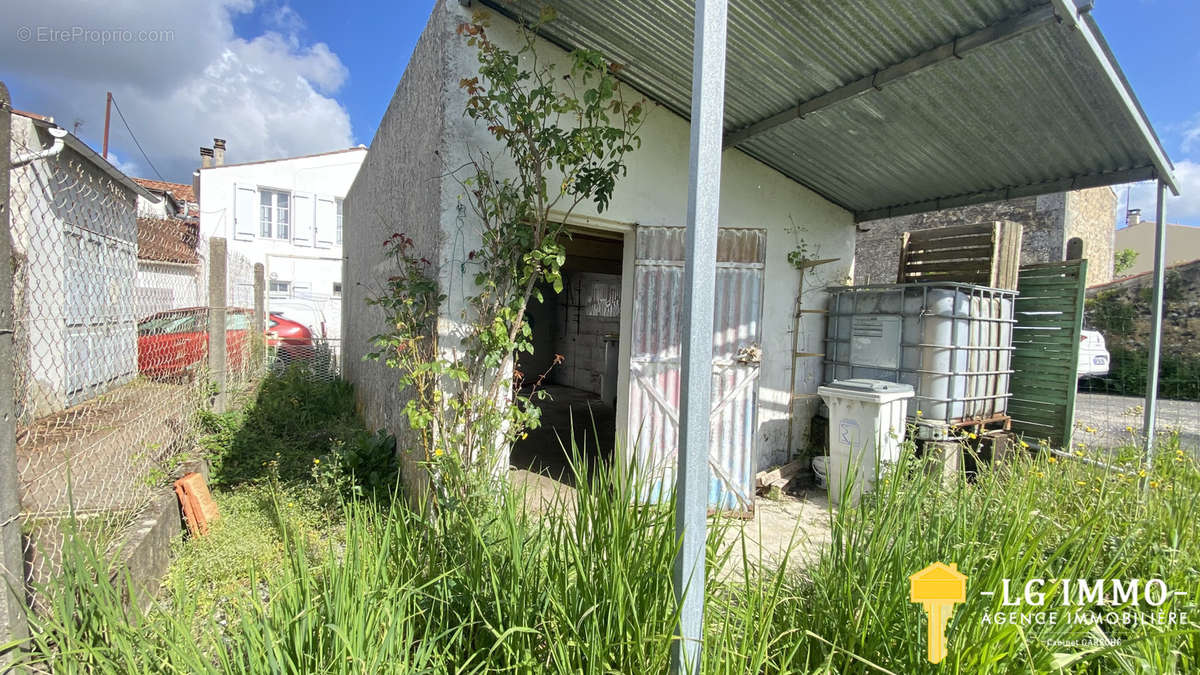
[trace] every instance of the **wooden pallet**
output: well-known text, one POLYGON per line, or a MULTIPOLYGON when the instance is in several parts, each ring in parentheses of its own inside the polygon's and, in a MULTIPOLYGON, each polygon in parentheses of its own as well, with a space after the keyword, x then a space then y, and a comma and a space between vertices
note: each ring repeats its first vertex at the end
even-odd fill
POLYGON ((977 284, 1000 289, 1015 290, 1017 286, 1022 234, 1022 225, 1008 221, 995 221, 969 225, 938 228, 902 233, 897 283, 928 282, 957 282, 977 284))

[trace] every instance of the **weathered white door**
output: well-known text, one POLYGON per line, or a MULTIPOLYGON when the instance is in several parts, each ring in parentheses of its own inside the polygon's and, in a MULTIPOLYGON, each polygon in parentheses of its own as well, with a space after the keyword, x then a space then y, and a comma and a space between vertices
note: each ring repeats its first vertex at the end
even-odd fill
POLYGON ((64 390, 67 406, 79 403, 131 378, 136 372, 136 328, 132 305, 136 264, 134 244, 73 227, 63 233, 65 263, 64 278, 65 303, 64 322, 65 335, 64 390))
MULTIPOLYGON (((747 511, 752 509, 752 483, 755 449, 759 345, 765 246, 765 231, 725 228, 719 231, 714 320, 709 504, 714 509, 747 511)), ((636 244, 628 436, 631 459, 644 474, 648 500, 660 499, 673 487, 678 447, 684 260, 684 228, 648 227, 637 230, 636 244)))

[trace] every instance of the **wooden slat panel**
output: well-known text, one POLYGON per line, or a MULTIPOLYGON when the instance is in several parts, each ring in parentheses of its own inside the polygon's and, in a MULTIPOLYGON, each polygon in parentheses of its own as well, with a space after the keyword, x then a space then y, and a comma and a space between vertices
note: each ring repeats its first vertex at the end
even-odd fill
POLYGON ((1059 275, 1028 278, 1021 277, 1018 284, 1024 286, 1027 290, 1039 292, 1067 287, 1073 287, 1074 279, 1064 277, 1059 275))
POLYGON ((905 231, 901 237, 899 263, 897 277, 897 283, 906 283, 905 272, 907 265, 907 261, 909 253, 909 244, 911 233, 905 231))
POLYGON ((910 240, 909 245, 909 251, 922 252, 948 250, 960 250, 984 246, 989 249, 988 255, 991 256, 993 236, 989 233, 964 236, 934 239, 917 242, 910 240))
POLYGON ((1005 244, 1003 258, 1002 256, 1004 275, 998 287, 1008 289, 1017 289, 1019 277, 1020 257, 1023 238, 1023 226, 1009 222, 1004 224, 1001 235, 1005 244))
POLYGON ((988 276, 984 273, 977 273, 968 275, 960 273, 933 273, 931 274, 908 274, 901 281, 901 283, 910 283, 914 282, 931 283, 945 282, 946 283, 966 283, 984 285, 988 284, 988 276))
POLYGON ((916 273, 920 274, 939 273, 964 273, 979 274, 982 270, 985 274, 990 261, 986 260, 959 260, 913 265, 911 261, 906 271, 909 275, 916 273))
POLYGON ((918 242, 951 237, 976 234, 983 232, 990 233, 995 223, 991 222, 936 228, 916 231, 911 233, 911 241, 918 242))
POLYGON ((1013 370, 1009 413, 1013 419, 1013 430, 1037 439, 1046 438, 1053 446, 1064 447, 1070 446, 1077 381, 1077 366, 1085 290, 1086 260, 1021 266, 1018 276, 1019 295, 1015 304, 1016 324, 1013 335, 1013 370))
POLYGON ((975 283, 997 288, 1015 289, 1021 237, 1021 226, 1014 223, 996 221, 975 224, 906 232, 901 236, 901 250, 897 279, 899 283, 920 282, 950 282, 975 283))
POLYGON ((935 249, 910 250, 907 259, 909 264, 918 264, 950 260, 971 259, 988 260, 992 250, 986 246, 971 246, 969 247, 934 250, 935 249))

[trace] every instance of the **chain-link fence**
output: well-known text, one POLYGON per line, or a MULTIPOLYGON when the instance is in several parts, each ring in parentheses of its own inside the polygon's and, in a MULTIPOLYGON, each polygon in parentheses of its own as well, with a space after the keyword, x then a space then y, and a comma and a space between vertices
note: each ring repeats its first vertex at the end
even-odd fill
MULTIPOLYGON (((1153 274, 1144 274, 1089 289, 1079 361, 1080 376, 1076 405, 1074 441, 1088 446, 1113 447, 1140 445, 1148 377, 1148 353, 1153 297, 1153 274)), ((1177 435, 1182 449, 1200 452, 1200 260, 1167 269, 1165 279, 1156 430, 1158 435, 1169 439, 1177 435)))
POLYGON ((225 251, 199 236, 197 223, 169 217, 139 216, 139 194, 145 207, 154 205, 134 184, 97 158, 59 142, 48 127, 14 115, 11 134, 10 213, 14 323, 12 356, 16 434, 16 452, 26 579, 33 592, 55 574, 68 521, 98 546, 115 551, 127 531, 193 449, 199 411, 210 408, 217 390, 223 393, 252 384, 263 367, 263 335, 254 326, 255 269, 247 258, 219 253, 225 251), (210 304, 213 279, 224 286, 227 309, 221 312, 210 304), (224 359, 213 362, 210 345, 224 342, 224 359), (211 331, 219 314, 225 314, 225 326, 211 331), (209 363, 224 363, 224 372, 213 373, 209 363))

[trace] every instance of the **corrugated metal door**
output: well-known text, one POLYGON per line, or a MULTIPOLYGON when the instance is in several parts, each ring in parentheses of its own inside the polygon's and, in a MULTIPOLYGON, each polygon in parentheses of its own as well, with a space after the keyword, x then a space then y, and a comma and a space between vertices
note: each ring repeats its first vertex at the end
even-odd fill
MULTIPOLYGON (((752 484, 759 371, 757 349, 759 344, 765 246, 764 230, 722 229, 719 234, 714 319, 710 468, 712 477, 708 503, 718 510, 752 510, 752 484)), ((678 446, 678 413, 680 393, 685 228, 650 227, 637 229, 629 407, 629 446, 637 466, 645 472, 649 499, 656 499, 668 492, 673 484, 678 446)))

